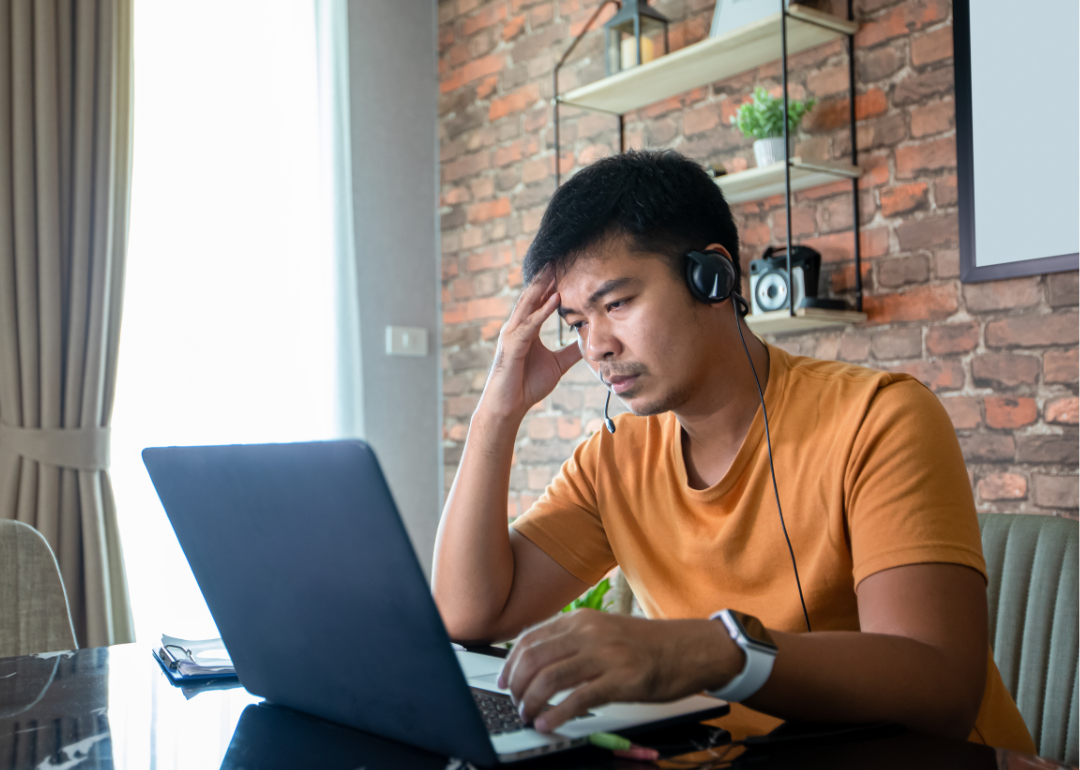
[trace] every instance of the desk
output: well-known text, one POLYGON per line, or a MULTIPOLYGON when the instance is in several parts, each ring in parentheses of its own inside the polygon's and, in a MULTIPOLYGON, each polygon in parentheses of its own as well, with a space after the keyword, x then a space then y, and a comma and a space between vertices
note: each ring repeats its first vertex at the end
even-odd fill
MULTIPOLYGON (((0 770, 61 768, 187 770, 257 770, 314 767, 324 770, 443 770, 462 766, 439 756, 266 704, 240 687, 203 691, 189 697, 167 681, 145 644, 132 644, 53 655, 0 659, 0 770)), ((751 766, 765 769, 794 767, 870 770, 960 768, 975 770, 1050 770, 1060 765, 963 742, 908 732, 899 735, 798 748, 770 756, 758 756, 751 766)), ((651 767, 590 748, 515 765, 519 769, 577 768, 581 770, 631 770, 651 767)))

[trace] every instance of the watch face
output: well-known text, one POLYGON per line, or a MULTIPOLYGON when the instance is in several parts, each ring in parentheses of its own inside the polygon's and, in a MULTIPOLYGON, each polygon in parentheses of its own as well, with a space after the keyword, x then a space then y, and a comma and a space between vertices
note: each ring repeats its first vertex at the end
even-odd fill
POLYGON ((773 648, 777 647, 766 629, 759 619, 753 616, 733 610, 729 610, 730 614, 739 626, 742 633, 749 642, 759 645, 773 648))

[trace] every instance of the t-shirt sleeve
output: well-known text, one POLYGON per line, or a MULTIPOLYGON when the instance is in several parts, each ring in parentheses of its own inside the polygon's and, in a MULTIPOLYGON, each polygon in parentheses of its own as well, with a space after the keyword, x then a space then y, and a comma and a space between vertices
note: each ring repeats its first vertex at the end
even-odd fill
POLYGON ((933 393, 915 380, 903 379, 881 387, 871 402, 855 440, 845 477, 846 514, 850 537, 855 585, 873 573, 894 567, 919 563, 954 563, 977 569, 986 580, 986 570, 970 481, 956 434, 942 404, 933 393))
POLYGON ((595 484, 600 437, 599 433, 579 445, 541 496, 524 515, 512 522, 511 527, 523 535, 576 577, 590 585, 597 583, 616 563, 599 511, 595 484))

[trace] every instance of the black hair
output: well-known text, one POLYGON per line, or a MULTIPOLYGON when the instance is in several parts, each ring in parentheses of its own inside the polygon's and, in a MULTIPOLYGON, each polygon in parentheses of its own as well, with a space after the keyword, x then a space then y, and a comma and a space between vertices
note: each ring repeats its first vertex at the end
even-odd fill
POLYGON ((587 249, 611 238, 626 237, 635 251, 656 253, 667 257, 674 270, 682 276, 684 253, 718 242, 728 250, 734 264, 737 292, 741 284, 738 233, 729 208, 718 186, 699 164, 674 151, 632 151, 599 160, 580 171, 555 192, 542 219, 537 233, 523 261, 523 278, 527 285, 549 265, 559 268, 567 268, 587 249))

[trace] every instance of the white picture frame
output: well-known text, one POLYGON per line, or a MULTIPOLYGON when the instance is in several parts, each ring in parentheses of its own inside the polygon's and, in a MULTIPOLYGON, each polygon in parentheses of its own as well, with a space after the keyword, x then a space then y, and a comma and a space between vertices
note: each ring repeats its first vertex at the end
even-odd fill
MULTIPOLYGON (((780 8, 780 0, 717 0, 714 12, 710 33, 710 37, 717 37, 752 23, 760 19, 778 12, 780 8)), ((784 0, 784 9, 789 4, 784 0)))

